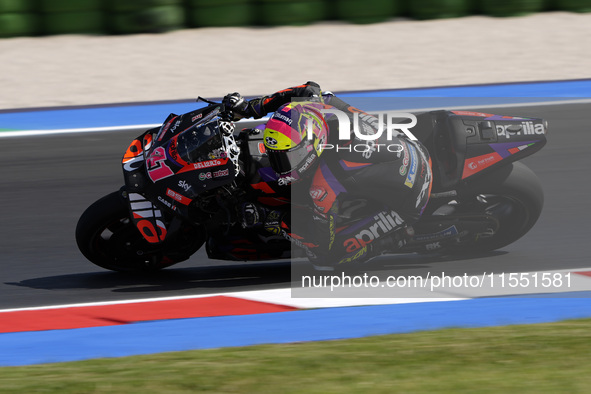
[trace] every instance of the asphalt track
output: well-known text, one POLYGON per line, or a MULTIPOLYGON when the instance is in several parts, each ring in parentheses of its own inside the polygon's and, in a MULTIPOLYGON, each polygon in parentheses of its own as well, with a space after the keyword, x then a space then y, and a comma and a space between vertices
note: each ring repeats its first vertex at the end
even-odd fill
MULTIPOLYGON (((137 135, 138 131, 116 131, 112 132, 5 138, 0 141, 0 169, 2 184, 0 199, 1 224, 0 229, 0 309, 90 302, 123 300, 285 287, 290 286, 290 263, 278 262, 256 264, 219 262, 207 259, 201 250, 190 260, 150 277, 132 277, 106 271, 87 262, 77 249, 74 238, 76 221, 85 208, 98 198, 119 188, 122 182, 120 159, 131 139, 137 135)), ((449 275, 478 274, 485 272, 518 272, 581 268, 591 266, 589 257, 590 215, 588 202, 591 191, 588 172, 591 162, 588 151, 591 146, 591 105, 587 103, 487 110, 492 113, 545 118, 551 126, 547 145, 543 150, 523 161, 538 174, 545 189, 545 207, 542 216, 531 232, 514 244, 485 256, 448 259, 431 256, 386 257, 366 268, 377 271, 386 267, 400 275, 444 272, 449 275)), ((306 271, 308 267, 302 264, 301 270, 306 271)))

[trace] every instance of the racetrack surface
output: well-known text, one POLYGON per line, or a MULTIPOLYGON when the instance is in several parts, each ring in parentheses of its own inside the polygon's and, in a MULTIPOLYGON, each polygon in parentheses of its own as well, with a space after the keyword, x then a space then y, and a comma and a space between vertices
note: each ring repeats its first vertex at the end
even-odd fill
MULTIPOLYGON (((136 130, 33 137, 6 138, 2 140, 2 153, 0 160, 3 184, 0 200, 2 224, 0 229, 1 253, 0 309, 50 305, 188 295, 256 289, 288 287, 290 280, 290 265, 286 261, 255 264, 211 261, 200 251, 190 260, 150 277, 132 277, 106 271, 87 262, 77 249, 74 238, 74 231, 78 217, 88 205, 104 195, 118 189, 122 183, 120 160, 131 139, 139 134, 136 130)), ((520 272, 589 267, 589 196, 591 192, 588 172, 591 162, 587 151, 591 145, 589 129, 589 104, 560 105, 486 110, 493 113, 545 118, 551 126, 545 149, 523 161, 538 174, 545 189, 545 208, 539 221, 530 233, 514 244, 486 256, 460 259, 443 259, 432 256, 385 257, 366 268, 379 271, 384 265, 402 275, 444 272, 449 275, 478 274, 485 272, 520 272)), ((310 270, 307 264, 302 264, 302 271, 310 270)))

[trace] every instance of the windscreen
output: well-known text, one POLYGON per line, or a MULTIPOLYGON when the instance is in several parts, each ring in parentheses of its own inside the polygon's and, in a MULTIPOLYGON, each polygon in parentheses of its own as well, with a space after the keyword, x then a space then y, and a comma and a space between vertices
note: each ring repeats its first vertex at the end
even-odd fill
POLYGON ((217 120, 208 123, 186 131, 179 135, 177 142, 178 155, 185 161, 189 163, 193 163, 208 160, 220 155, 223 148, 222 137, 218 125, 217 120))

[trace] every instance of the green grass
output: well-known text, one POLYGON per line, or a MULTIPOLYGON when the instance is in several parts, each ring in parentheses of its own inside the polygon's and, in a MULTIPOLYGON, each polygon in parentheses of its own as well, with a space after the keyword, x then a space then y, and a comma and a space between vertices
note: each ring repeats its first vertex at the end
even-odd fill
POLYGON ((352 340, 273 345, 168 353, 155 355, 29 366, 0 368, 0 393, 182 393, 205 392, 230 393, 259 392, 288 393, 342 393, 354 392, 389 393, 393 392, 548 393, 585 393, 591 390, 591 318, 548 324, 469 329, 453 329, 398 335, 378 336, 352 340))

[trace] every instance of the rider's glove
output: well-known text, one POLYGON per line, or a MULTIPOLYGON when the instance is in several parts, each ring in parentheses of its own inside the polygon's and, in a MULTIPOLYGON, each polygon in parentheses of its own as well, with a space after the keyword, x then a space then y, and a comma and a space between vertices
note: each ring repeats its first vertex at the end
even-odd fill
POLYGON ((311 81, 308 81, 305 85, 305 87, 301 93, 300 91, 300 97, 307 97, 311 99, 311 101, 321 101, 323 92, 321 90, 320 85, 315 82, 311 81))
POLYGON ((260 226, 262 224, 261 217, 261 213, 259 211, 259 207, 252 203, 248 202, 241 205, 241 223, 243 228, 251 228, 256 226, 260 226))
POLYGON ((277 210, 271 210, 254 203, 246 202, 241 205, 241 223, 243 228, 249 228, 262 227, 269 233, 276 235, 281 232, 281 224, 285 215, 284 212, 277 210))
POLYGON ((233 120, 238 120, 246 117, 250 117, 248 109, 248 103, 239 93, 235 92, 226 95, 222 101, 226 111, 231 111, 233 114, 233 120))

